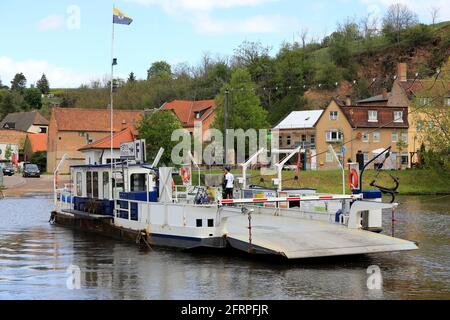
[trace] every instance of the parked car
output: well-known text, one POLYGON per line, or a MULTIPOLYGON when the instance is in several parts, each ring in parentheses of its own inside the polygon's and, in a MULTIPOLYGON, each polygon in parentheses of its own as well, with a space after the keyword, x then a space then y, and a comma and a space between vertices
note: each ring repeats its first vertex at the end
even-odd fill
POLYGON ((13 176, 15 172, 15 169, 13 165, 11 164, 6 164, 3 168, 2 170, 4 175, 7 176, 13 176))
POLYGON ((24 167, 22 175, 24 177, 40 177, 40 171, 37 165, 35 164, 25 164, 24 167))

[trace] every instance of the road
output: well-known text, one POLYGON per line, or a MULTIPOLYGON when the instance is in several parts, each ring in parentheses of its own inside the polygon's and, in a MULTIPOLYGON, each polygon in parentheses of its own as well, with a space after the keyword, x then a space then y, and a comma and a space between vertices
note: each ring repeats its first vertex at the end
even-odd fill
MULTIPOLYGON (((39 178, 23 178, 20 174, 16 174, 13 176, 5 176, 3 180, 4 180, 4 185, 7 189, 3 191, 5 197, 25 197, 30 195, 43 194, 49 194, 53 193, 53 176, 49 175, 43 175, 39 178)), ((60 186, 68 182, 70 177, 64 176, 60 178, 60 186)))

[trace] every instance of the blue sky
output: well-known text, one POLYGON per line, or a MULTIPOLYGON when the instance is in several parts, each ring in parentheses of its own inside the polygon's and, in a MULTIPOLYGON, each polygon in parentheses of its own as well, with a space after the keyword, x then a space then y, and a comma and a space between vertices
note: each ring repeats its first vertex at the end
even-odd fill
MULTIPOLYGON (((273 47, 273 54, 280 46, 282 42, 298 39, 299 31, 307 27, 309 36, 318 39, 334 30, 337 22, 342 21, 347 17, 360 17, 371 13, 381 17, 388 5, 397 2, 405 3, 417 12, 421 21, 429 23, 431 19, 430 7, 440 8, 438 20, 450 20, 450 1, 446 0, 341 0, 328 1, 322 0, 115 0, 115 5, 134 19, 130 26, 116 25, 115 55, 119 61, 117 68, 118 75, 124 77, 132 71, 140 78, 145 78, 147 69, 153 61, 165 60, 174 65, 181 63, 198 64, 203 54, 230 56, 243 40, 258 41, 273 47)), ((29 84, 35 82, 44 71, 53 87, 77 87, 82 83, 107 77, 110 67, 112 6, 113 0, 0 0, 0 38, 2 43, 0 53, 0 79, 8 86, 15 72, 24 72, 29 84)))

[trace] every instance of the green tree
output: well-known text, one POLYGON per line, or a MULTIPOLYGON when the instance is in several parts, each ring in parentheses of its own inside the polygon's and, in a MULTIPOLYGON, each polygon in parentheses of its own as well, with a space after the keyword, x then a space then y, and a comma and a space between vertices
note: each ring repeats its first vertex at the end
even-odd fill
POLYGON ((127 83, 132 83, 136 82, 136 78, 134 74, 134 72, 131 72, 129 75, 128 80, 127 78, 127 83))
POLYGON ((42 172, 44 172, 46 169, 47 156, 47 152, 43 151, 40 151, 33 153, 29 160, 30 162, 37 165, 41 171, 42 172))
POLYGON ((395 42, 400 43, 401 39, 402 32, 406 29, 411 27, 417 24, 418 22, 417 14, 411 10, 404 4, 397 3, 390 6, 387 11, 383 19, 382 32, 391 42, 395 42))
POLYGON ((47 94, 51 91, 50 90, 48 79, 47 79, 45 74, 43 74, 40 80, 37 81, 36 86, 41 92, 43 94, 47 94))
POLYGON ((229 84, 225 84, 216 98, 217 112, 213 127, 224 131, 224 101, 225 91, 229 88, 233 89, 229 95, 229 112, 228 116, 230 128, 247 130, 250 129, 257 129, 268 128, 269 124, 267 119, 268 113, 261 105, 259 97, 254 92, 254 84, 251 80, 250 74, 246 69, 238 68, 232 74, 231 79, 229 84))
POLYGON ((28 105, 29 106, 34 109, 40 109, 42 106, 42 94, 40 89, 36 88, 30 88, 25 90, 24 97, 25 101, 28 105))
POLYGON ((7 145, 6 149, 5 150, 5 159, 7 160, 11 160, 11 158, 13 151, 11 145, 7 145))
POLYGON ((23 93, 26 88, 26 84, 27 82, 26 77, 22 74, 24 73, 17 73, 11 82, 11 90, 16 91, 23 93))
POLYGON ((158 62, 154 62, 148 70, 147 73, 147 80, 149 80, 156 77, 163 78, 170 78, 172 74, 171 65, 169 64, 165 61, 156 61, 158 62))
POLYGON ((7 92, 3 97, 1 102, 0 105, 0 119, 2 119, 7 115, 10 113, 16 112, 16 106, 15 106, 13 94, 12 94, 9 92, 7 92))
POLYGON ((173 113, 172 111, 166 110, 158 111, 145 116, 139 123, 137 127, 140 137, 146 140, 146 145, 148 158, 154 157, 162 146, 165 150, 160 162, 169 165, 171 162, 171 152, 178 142, 171 141, 171 138, 173 131, 184 128, 180 122, 173 113))

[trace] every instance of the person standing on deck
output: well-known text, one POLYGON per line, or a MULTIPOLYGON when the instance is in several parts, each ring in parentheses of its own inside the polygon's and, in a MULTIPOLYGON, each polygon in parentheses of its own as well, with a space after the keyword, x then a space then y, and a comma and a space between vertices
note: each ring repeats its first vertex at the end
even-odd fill
POLYGON ((225 167, 224 184, 224 191, 225 199, 233 199, 234 180, 234 176, 231 172, 231 168, 229 167, 225 167))

